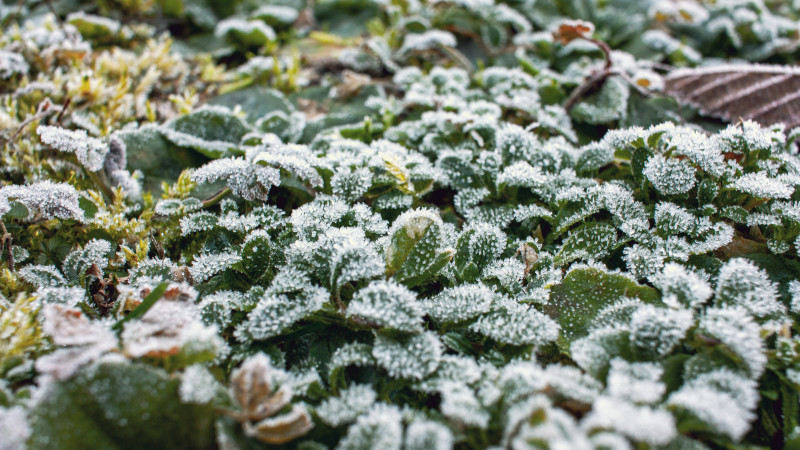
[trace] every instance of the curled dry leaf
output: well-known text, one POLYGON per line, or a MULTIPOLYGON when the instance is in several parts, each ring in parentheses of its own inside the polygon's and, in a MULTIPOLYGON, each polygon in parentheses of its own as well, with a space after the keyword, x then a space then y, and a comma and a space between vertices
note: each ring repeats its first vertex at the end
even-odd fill
POLYGON ((743 64, 714 66, 692 69, 680 69, 672 72, 665 79, 665 92, 673 96, 679 101, 699 108, 704 114, 732 121, 743 119, 753 120, 765 127, 781 121, 789 129, 800 126, 800 67, 772 65, 743 64))
POLYGON ((285 443, 305 434, 314 427, 306 407, 302 405, 293 405, 291 410, 287 413, 274 416, 281 410, 289 404, 293 395, 290 385, 283 385, 277 391, 273 390, 273 378, 275 374, 268 358, 263 353, 250 358, 238 369, 232 374, 232 387, 234 395, 242 410, 233 416, 242 423, 247 434, 269 444, 280 444, 285 443))
POLYGON ((563 22, 553 34, 553 38, 564 45, 576 39, 591 39, 595 28, 592 23, 580 20, 568 20, 563 22))

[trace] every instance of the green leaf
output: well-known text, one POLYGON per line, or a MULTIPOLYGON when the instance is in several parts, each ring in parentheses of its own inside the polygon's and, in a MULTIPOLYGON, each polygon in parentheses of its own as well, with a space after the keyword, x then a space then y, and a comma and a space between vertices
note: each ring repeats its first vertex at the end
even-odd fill
POLYGON ((443 230, 441 218, 435 212, 424 210, 411 210, 398 217, 390 231, 390 241, 386 251, 386 275, 409 287, 418 285, 435 275, 452 259, 455 250, 448 248, 444 248, 443 230))
POLYGON ((253 129, 246 122, 234 115, 227 108, 207 106, 199 109, 189 114, 177 117, 164 125, 160 130, 165 138, 174 144, 183 147, 192 148, 211 158, 218 158, 228 151, 237 149, 242 137, 253 129))
POLYGON ((211 405, 183 404, 178 392, 180 379, 170 377, 166 371, 139 364, 123 363, 104 363, 85 368, 69 380, 56 382, 46 388, 47 392, 35 406, 31 414, 32 433, 28 443, 33 448, 64 449, 91 448, 129 449, 146 448, 209 448, 214 444, 213 409, 211 405))
POLYGON ((622 297, 637 298, 647 303, 658 303, 660 299, 658 292, 653 288, 640 285, 626 276, 607 272, 594 268, 580 268, 569 272, 561 284, 552 287, 550 291, 550 301, 545 307, 545 312, 558 322, 562 329, 562 337, 568 341, 572 341, 586 334, 595 317, 600 310, 616 302, 622 297))

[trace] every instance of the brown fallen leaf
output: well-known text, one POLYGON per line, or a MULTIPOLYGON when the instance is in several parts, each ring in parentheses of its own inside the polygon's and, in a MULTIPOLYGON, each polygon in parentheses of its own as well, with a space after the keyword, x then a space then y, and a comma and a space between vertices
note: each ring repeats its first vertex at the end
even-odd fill
POLYGON ((750 119, 764 126, 781 122, 789 128, 800 126, 800 67, 790 66, 747 64, 726 64, 712 67, 679 69, 672 72, 665 77, 665 92, 673 96, 679 101, 699 108, 702 113, 735 122, 741 119, 750 119))

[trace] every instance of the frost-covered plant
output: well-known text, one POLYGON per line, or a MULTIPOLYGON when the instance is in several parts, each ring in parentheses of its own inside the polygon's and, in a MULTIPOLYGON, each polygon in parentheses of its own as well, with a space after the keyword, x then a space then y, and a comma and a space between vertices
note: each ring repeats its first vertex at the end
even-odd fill
MULTIPOLYGON (((611 2, 456 0, 417 2, 330 0, 314 2, 78 2, 26 2, 11 12, 0 8, 0 162, 0 428, 11 446, 37 448, 139 447, 246 448, 613 448, 790 447, 798 442, 800 367, 797 315, 800 311, 800 164, 796 128, 744 120, 729 125, 702 118, 663 94, 674 81, 665 71, 670 66, 711 65, 718 56, 782 63, 798 56, 797 8, 787 3, 616 0, 611 2), (164 24, 180 35, 158 37, 151 23, 164 24)), ((766 82, 792 85, 793 77, 766 82)))

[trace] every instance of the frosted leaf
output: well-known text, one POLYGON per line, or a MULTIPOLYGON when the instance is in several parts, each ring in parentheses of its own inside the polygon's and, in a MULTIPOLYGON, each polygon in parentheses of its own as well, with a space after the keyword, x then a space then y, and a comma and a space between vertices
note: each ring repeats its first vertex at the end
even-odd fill
MULTIPOLYGON (((785 135, 781 132, 762 127, 757 122, 750 120, 745 120, 735 124, 731 124, 714 136, 714 140, 722 147, 725 152, 745 153, 756 152, 762 150, 770 151, 778 145, 785 142, 785 135)), ((769 71, 768 66, 764 70, 769 71)))
POLYGON ((418 335, 396 339, 380 335, 376 336, 372 354, 378 365, 386 370, 391 377, 420 380, 434 372, 437 368, 442 355, 442 345, 435 333, 431 332, 427 332, 418 335))
POLYGON ((73 309, 57 304, 45 304, 42 310, 44 333, 50 336, 54 344, 60 347, 55 352, 39 357, 36 361, 36 369, 47 379, 63 380, 69 378, 83 366, 97 360, 117 346, 117 338, 103 323, 90 321, 77 309, 73 309))
POLYGON ((247 200, 266 200, 270 187, 280 185, 280 174, 278 169, 252 164, 243 158, 225 158, 212 161, 193 171, 191 177, 195 183, 212 183, 219 180, 224 181, 234 194, 247 200))
POLYGON ((512 404, 526 398, 539 391, 544 390, 547 386, 547 379, 545 379, 543 371, 537 364, 529 361, 513 361, 503 367, 496 384, 500 388, 506 404, 512 404))
POLYGON ((358 417, 366 413, 372 408, 375 403, 377 396, 374 390, 368 385, 354 385, 341 391, 338 397, 330 397, 316 408, 316 412, 322 421, 331 426, 336 427, 355 422, 358 417))
MULTIPOLYGON (((534 204, 528 205, 518 205, 514 212, 514 220, 521 222, 527 220, 539 218, 553 218, 553 213, 545 207, 534 204)), ((484 195, 488 195, 488 192, 484 195)))
POLYGON ((234 311, 244 309, 248 299, 243 293, 234 291, 218 291, 213 294, 204 296, 198 305, 200 309, 204 323, 208 325, 215 325, 222 330, 230 326, 234 311))
POLYGON ((274 5, 273 4, 261 6, 250 13, 250 18, 261 20, 271 24, 277 24, 289 26, 295 22, 299 14, 298 10, 295 8, 290 6, 274 5))
POLYGON ((178 391, 182 403, 205 404, 210 403, 216 395, 218 384, 215 378, 205 367, 195 364, 186 368, 181 376, 181 382, 178 391))
POLYGON ((24 267, 19 270, 19 275, 27 282, 39 288, 46 287, 55 287, 67 285, 67 282, 63 275, 54 266, 36 265, 31 264, 24 267))
POLYGON ((74 153, 81 164, 89 171, 96 172, 102 169, 105 161, 106 156, 109 150, 108 145, 99 139, 89 137, 85 130, 67 130, 61 127, 41 125, 35 130, 43 143, 49 146, 53 147, 62 152, 74 153))
POLYGON ((354 171, 344 170, 337 170, 331 178, 331 187, 333 194, 341 197, 350 202, 355 201, 365 194, 372 184, 372 174, 367 168, 361 168, 354 171))
POLYGON ((632 314, 630 325, 631 344, 642 351, 647 355, 656 358, 666 356, 681 342, 689 328, 694 325, 693 313, 689 310, 679 309, 681 310, 659 308, 652 305, 643 305, 632 314))
POLYGON ((667 403, 672 406, 680 407, 690 412, 699 419, 712 426, 716 432, 724 434, 737 441, 741 439, 750 428, 750 423, 756 417, 753 411, 759 399, 756 382, 743 377, 724 369, 720 369, 709 373, 703 374, 685 384, 677 391, 670 395, 667 403))
POLYGON ((28 448, 26 443, 32 432, 31 426, 28 422, 25 409, 20 406, 15 406, 11 407, 0 407, 0 433, 3 437, 3 441, 0 445, 0 449, 5 450, 20 450, 28 448))
POLYGON ((583 369, 589 373, 596 375, 600 374, 610 361, 614 355, 612 353, 621 346, 622 335, 626 330, 622 328, 605 327, 594 330, 586 337, 573 341, 570 347, 572 359, 583 369))
POLYGON ((249 315, 247 320, 236 329, 235 335, 240 339, 247 339, 263 340, 279 335, 295 323, 321 308, 329 297, 329 293, 321 287, 313 286, 305 275, 293 269, 284 269, 273 280, 272 284, 249 315))
POLYGON ((722 176, 727 171, 724 156, 724 152, 705 134, 695 129, 684 127, 677 127, 670 130, 665 130, 665 133, 669 148, 674 149, 672 154, 686 156, 702 169, 716 177, 722 176))
POLYGON ((474 223, 467 226, 462 233, 459 239, 455 261, 458 266, 469 261, 473 262, 479 267, 484 267, 490 262, 496 259, 505 250, 507 238, 504 232, 498 227, 490 224, 482 223, 474 223))
POLYGON ((519 304, 508 298, 497 302, 490 312, 482 316, 470 326, 471 330, 481 333, 500 342, 513 345, 542 345, 558 339, 559 327, 552 319, 528 305, 519 304))
POLYGON ((259 20, 244 20, 236 17, 232 17, 221 21, 216 25, 215 34, 218 37, 227 37, 233 41, 246 47, 253 46, 261 46, 276 40, 276 34, 272 27, 259 20))
POLYGON ((422 330, 422 320, 423 312, 421 304, 416 300, 416 294, 405 287, 394 282, 379 280, 371 283, 366 287, 356 292, 347 308, 347 317, 357 316, 377 325, 407 332, 418 332, 422 330))
POLYGON ((349 427, 346 435, 336 446, 336 450, 359 450, 369 448, 393 450, 400 450, 403 436, 402 416, 397 407, 384 404, 376 404, 368 413, 359 417, 356 423, 349 427))
POLYGON ((622 119, 627 115, 627 106, 630 95, 630 89, 626 82, 619 77, 609 77, 597 93, 576 104, 570 111, 571 116, 580 122, 584 122, 590 124, 602 124, 611 122, 622 119))
POLYGON ((674 195, 683 194, 691 190, 696 184, 695 172, 691 165, 684 160, 671 158, 667 159, 660 155, 653 155, 646 162, 643 173, 660 193, 664 195, 674 195))
POLYGON ((54 183, 49 180, 28 185, 11 185, 0 188, 0 215, 9 212, 11 202, 15 201, 21 203, 28 209, 29 213, 27 220, 33 220, 37 214, 46 219, 58 218, 63 219, 71 219, 82 221, 85 215, 79 205, 79 195, 75 188, 65 183, 54 183))
POLYGON ((516 258, 512 257, 501 260, 494 261, 483 270, 481 277, 484 281, 490 281, 491 285, 496 281, 502 289, 509 293, 516 293, 522 286, 523 279, 525 275, 526 269, 525 263, 516 258))
POLYGON ((453 288, 447 288, 436 296, 426 300, 424 304, 426 312, 430 317, 437 321, 443 322, 456 323, 471 319, 489 311, 495 294, 486 286, 482 284, 474 284, 472 285, 464 285, 453 288))
POLYGON ((87 299, 86 290, 83 288, 75 286, 71 286, 69 287, 41 287, 35 291, 33 295, 37 297, 40 302, 45 303, 59 303, 71 307, 77 307, 79 303, 87 299))
POLYGON ((668 443, 677 435, 677 431, 674 418, 668 411, 644 406, 637 406, 620 399, 602 396, 594 402, 592 410, 582 422, 582 426, 587 429, 613 429, 635 441, 642 442, 652 445, 663 445, 668 443))
POLYGON ((764 172, 756 172, 743 175, 734 181, 733 186, 735 189, 759 198, 779 199, 789 199, 794 191, 794 187, 790 186, 775 178, 771 178, 764 172))
POLYGON ((548 387, 554 391, 559 396, 565 398, 573 399, 583 403, 590 404, 597 398, 602 390, 602 384, 589 375, 586 374, 576 367, 555 364, 547 367, 544 372, 544 379, 548 387))
POLYGON ((346 283, 367 280, 380 276, 384 273, 384 262, 374 247, 366 238, 360 229, 350 229, 356 232, 343 235, 333 230, 329 231, 319 242, 320 246, 324 246, 329 243, 333 246, 329 259, 330 273, 329 286, 337 293, 339 288, 346 283))
POLYGON ((472 389, 468 388, 462 382, 446 381, 440 387, 442 401, 440 406, 442 414, 449 419, 467 426, 479 427, 485 429, 487 426, 490 418, 489 413, 481 404, 472 389))
POLYGON ((189 270, 195 283, 202 283, 215 275, 223 272, 241 260, 241 256, 236 253, 230 252, 224 252, 220 253, 202 253, 196 256, 189 270))
POLYGON ((621 358, 613 358, 607 379, 607 390, 610 396, 633 403, 655 404, 660 401, 666 390, 666 386, 661 380, 663 373, 662 367, 655 363, 634 362, 630 363, 621 358))
POLYGON ((457 211, 462 212, 478 205, 484 198, 490 194, 489 190, 485 188, 463 188, 456 193, 453 200, 454 205, 457 211))
POLYGON ((217 226, 218 220, 218 216, 209 212, 201 211, 189 215, 180 219, 181 236, 187 236, 194 233, 211 230, 217 226))
POLYGON ((623 259, 626 263, 628 270, 634 278, 639 279, 648 277, 657 274, 661 270, 664 265, 665 256, 661 253, 635 243, 632 247, 626 247, 623 251, 623 259))
POLYGON ((323 181, 314 166, 316 163, 316 156, 305 145, 293 144, 284 144, 277 142, 272 142, 266 139, 265 140, 264 150, 255 155, 253 159, 253 163, 258 166, 267 167, 271 166, 284 169, 290 173, 295 175, 302 179, 308 180, 311 185, 316 186, 321 186, 323 181))
POLYGON ((656 204, 654 218, 656 227, 666 235, 681 234, 688 234, 693 232, 695 228, 695 216, 690 213, 684 208, 669 202, 660 202, 656 204))
POLYGON ((785 313, 785 306, 779 301, 777 285, 770 280, 767 272, 761 269, 750 261, 742 258, 735 258, 725 263, 720 270, 717 280, 716 296, 714 302, 715 306, 729 305, 743 307, 751 314, 758 319, 777 318, 785 313))
POLYGON ((399 53, 404 53, 414 51, 436 50, 440 47, 456 47, 457 43, 455 36, 451 33, 440 30, 431 30, 418 34, 410 34, 406 35, 399 53))
POLYGON ((528 163, 524 161, 519 161, 507 167, 497 176, 497 185, 525 187, 531 188, 540 186, 546 183, 547 179, 540 169, 532 166, 528 163))
POLYGON ((740 357, 744 365, 753 377, 758 377, 762 372, 767 360, 764 350, 764 344, 760 335, 760 327, 752 318, 745 309, 737 307, 708 308, 698 324, 697 332, 716 339, 726 346, 740 357))
POLYGON ((217 334, 218 330, 215 326, 205 326, 202 322, 199 308, 192 302, 197 293, 192 289, 184 285, 173 284, 169 287, 164 296, 158 301, 139 319, 125 323, 121 336, 126 354, 134 358, 145 357, 163 358, 178 354, 187 359, 210 360, 226 345, 217 334), (177 294, 176 298, 171 296, 177 294))
POLYGON ((540 395, 531 397, 524 403, 513 407, 508 413, 510 418, 504 433, 504 440, 508 440, 507 448, 530 448, 540 442, 546 442, 550 448, 559 449, 567 449, 588 450, 592 448, 586 433, 577 426, 575 419, 564 410, 553 408, 545 396, 540 395), (534 417, 543 417, 545 420, 530 420, 534 417))
POLYGON ((598 170, 610 163, 614 160, 615 149, 601 141, 588 144, 582 147, 578 151, 580 152, 576 163, 575 168, 578 173, 582 173, 593 172, 598 170))
POLYGON ((349 210, 348 204, 342 200, 335 197, 318 196, 315 200, 300 207, 293 210, 289 220, 294 231, 300 239, 315 239, 329 229, 333 224, 341 219, 349 210))
POLYGON ((416 420, 408 426, 405 433, 404 446, 404 450, 449 450, 453 448, 454 442, 454 438, 452 433, 449 428, 439 423, 427 420, 416 420))
POLYGON ((110 242, 99 239, 93 239, 85 244, 83 248, 74 250, 67 255, 63 264, 63 269, 64 273, 69 280, 73 282, 77 282, 91 265, 96 265, 102 272, 108 265, 108 260, 107 256, 111 251, 112 247, 110 242))
POLYGON ((606 223, 593 223, 591 222, 570 231, 569 235, 564 241, 557 256, 557 264, 565 264, 574 261, 575 259, 594 260, 599 260, 607 256, 617 243, 617 230, 613 225, 606 223))
POLYGON ((375 359, 372 355, 372 348, 369 344, 349 343, 336 349, 328 365, 329 372, 332 372, 336 369, 345 367, 352 365, 363 367, 371 366, 375 364, 375 359))
POLYGON ((220 106, 205 105, 188 114, 176 117, 159 128, 162 135, 168 140, 177 146, 192 148, 211 158, 218 158, 230 150, 238 147, 242 137, 253 129, 239 117, 231 113, 230 109, 220 106))
POLYGON ((29 64, 25 61, 25 57, 21 54, 4 50, 0 50, 0 79, 6 80, 17 74, 23 75, 28 73, 29 69, 29 64))
POLYGON ((788 283, 788 291, 791 297, 790 306, 792 312, 796 313, 800 313, 800 281, 793 280, 788 283))
POLYGON ((673 263, 667 263, 660 274, 651 277, 651 281, 662 293, 662 301, 668 306, 674 308, 686 307, 691 308, 696 308, 702 305, 713 295, 713 291, 706 280, 695 273, 690 271, 685 267, 679 264, 673 263))
POLYGON ((415 388, 429 393, 439 390, 442 383, 450 381, 455 381, 467 385, 473 386, 481 380, 482 371, 473 358, 454 355, 443 355, 440 361, 438 369, 432 376, 421 382, 416 384, 415 388))
POLYGON ((171 281, 173 272, 178 266, 168 259, 159 259, 149 258, 142 261, 134 268, 129 272, 130 283, 135 286, 155 286, 164 281, 171 281))

